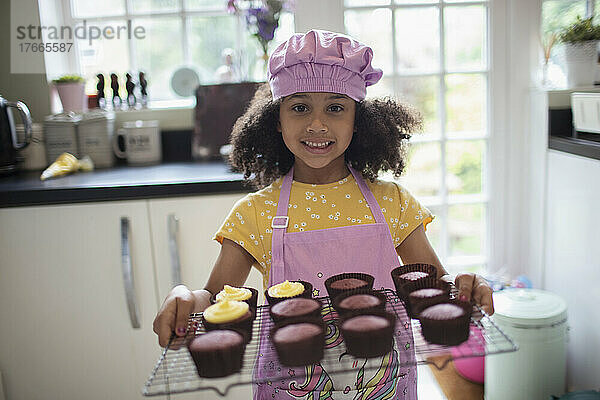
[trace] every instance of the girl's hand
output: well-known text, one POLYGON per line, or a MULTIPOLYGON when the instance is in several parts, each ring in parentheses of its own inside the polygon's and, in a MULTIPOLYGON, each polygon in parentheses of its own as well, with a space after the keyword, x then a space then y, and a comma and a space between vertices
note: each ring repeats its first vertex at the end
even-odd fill
POLYGON ((463 273, 456 276, 455 284, 459 292, 458 295, 459 300, 466 301, 474 300, 488 315, 492 315, 494 312, 492 296, 493 291, 486 281, 479 275, 471 273, 463 273))
POLYGON ((194 312, 200 312, 210 305, 210 298, 211 294, 206 290, 198 290, 193 292, 184 285, 179 285, 174 287, 164 301, 153 323, 153 330, 158 336, 160 347, 166 347, 173 331, 178 336, 184 336, 187 331, 189 315, 194 312))

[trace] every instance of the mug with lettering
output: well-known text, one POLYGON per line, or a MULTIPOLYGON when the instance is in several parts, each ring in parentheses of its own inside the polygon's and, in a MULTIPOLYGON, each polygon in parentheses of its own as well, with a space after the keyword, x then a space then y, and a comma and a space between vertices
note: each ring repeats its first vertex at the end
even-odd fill
POLYGON ((160 163, 162 158, 162 149, 159 122, 154 120, 146 121, 136 120, 138 121, 129 121, 123 123, 123 128, 119 129, 113 140, 113 149, 118 158, 127 159, 128 164, 135 165, 146 165, 160 163), (123 138, 122 143, 118 140, 120 136, 123 138), (125 145, 123 150, 121 144, 125 145))

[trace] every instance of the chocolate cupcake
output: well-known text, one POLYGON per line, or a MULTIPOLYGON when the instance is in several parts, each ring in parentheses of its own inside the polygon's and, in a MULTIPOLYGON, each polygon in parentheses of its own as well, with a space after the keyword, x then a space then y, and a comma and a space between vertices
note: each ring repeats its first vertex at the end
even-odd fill
POLYGON ((347 352, 355 357, 364 358, 377 357, 388 353, 392 348, 396 317, 391 313, 378 311, 374 311, 367 314, 349 314, 341 318, 339 325, 346 347, 347 352))
POLYGON ((287 366, 300 366, 314 364, 318 362, 323 358, 324 352, 326 326, 320 318, 301 318, 297 319, 291 319, 278 323, 271 329, 270 336, 272 342, 274 346, 281 364, 287 366))
POLYGON ((439 280, 436 284, 425 288, 418 288, 412 283, 403 284, 402 291, 408 296, 407 309, 408 315, 412 318, 418 318, 418 314, 425 308, 438 303, 450 300, 450 285, 447 283, 439 280))
POLYGON ((243 334, 230 330, 214 330, 194 337, 188 344, 188 350, 196 366, 199 376, 208 378, 219 377, 224 377, 239 371, 242 366, 245 347, 244 338, 243 334))
POLYGON ((420 263, 416 263, 414 264, 407 264, 396 268, 391 271, 391 276, 394 283, 397 295, 407 304, 408 296, 402 289, 403 285, 410 283, 414 285, 414 289, 434 286, 437 280, 437 271, 434 265, 420 263))
POLYGON ((339 295, 347 291, 362 289, 373 289, 374 277, 365 273, 354 272, 350 273, 344 273, 332 276, 326 279, 324 283, 326 289, 331 300, 332 301, 339 295))
POLYGON ((244 334, 246 343, 252 341, 252 329, 255 313, 246 302, 224 300, 212 305, 205 309, 202 320, 204 326, 207 331, 226 329, 236 330, 244 334))
POLYGON ((312 317, 321 318, 321 304, 319 300, 299 297, 294 298, 285 299, 269 307, 269 313, 274 322, 280 322, 291 318, 308 317, 312 317))
POLYGON ((472 307, 470 303, 453 300, 447 302, 439 303, 426 308, 420 312, 419 317, 422 333, 425 340, 433 344, 450 345, 457 345, 467 340, 469 336, 469 326, 472 307))
POLYGON ((285 299, 299 297, 308 298, 312 298, 312 293, 313 287, 311 283, 302 280, 292 281, 286 281, 272 286, 265 291, 265 296, 269 305, 273 305, 285 299))
POLYGON ((333 306, 340 316, 355 312, 365 313, 378 310, 383 311, 385 310, 386 296, 380 292, 367 289, 358 289, 360 290, 348 291, 337 296, 333 301, 333 306))
POLYGON ((219 292, 211 296, 210 303, 214 304, 219 301, 227 299, 230 300, 243 301, 249 304, 250 307, 255 311, 257 307, 258 291, 251 287, 233 287, 226 284, 223 289, 219 292))

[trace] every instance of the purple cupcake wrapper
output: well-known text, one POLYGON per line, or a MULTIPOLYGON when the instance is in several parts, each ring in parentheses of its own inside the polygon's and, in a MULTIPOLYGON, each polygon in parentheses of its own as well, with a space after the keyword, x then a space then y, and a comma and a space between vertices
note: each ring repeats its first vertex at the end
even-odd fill
POLYGON ((447 345, 457 345, 467 340, 469 336, 470 318, 472 310, 472 306, 470 303, 457 300, 450 300, 441 303, 448 303, 457 305, 464 309, 465 313, 460 317, 448 320, 438 320, 426 318, 419 316, 422 334, 426 341, 434 344, 447 345))
POLYGON ((300 366, 314 364, 322 360, 324 356, 325 336, 327 327, 322 319, 314 317, 310 318, 291 318, 281 322, 276 323, 274 327, 271 328, 270 333, 271 342, 275 348, 279 360, 282 365, 289 366, 300 366), (309 323, 317 325, 321 328, 321 332, 318 336, 294 343, 280 344, 276 343, 273 338, 277 330, 285 326, 297 323, 309 323))
POLYGON ((355 312, 347 314, 340 318, 339 325, 340 331, 344 340, 347 352, 355 357, 364 358, 377 357, 386 354, 392 349, 393 343, 393 336, 395 329, 396 318, 394 314, 383 311, 373 311, 371 312, 355 312), (343 323, 347 320, 360 315, 375 315, 384 317, 390 322, 389 326, 380 329, 368 331, 356 332, 343 329, 343 323))

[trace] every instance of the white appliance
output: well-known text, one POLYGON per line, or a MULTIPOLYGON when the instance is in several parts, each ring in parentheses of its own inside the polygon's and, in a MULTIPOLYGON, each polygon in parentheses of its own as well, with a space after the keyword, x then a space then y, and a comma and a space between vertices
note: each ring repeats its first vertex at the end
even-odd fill
POLYGON ((577 132, 600 133, 600 93, 586 92, 575 92, 571 94, 571 105, 573 117, 573 124, 577 132))
POLYGON ((520 347, 516 352, 486 356, 485 375, 485 400, 502 400, 506 399, 517 400, 548 399, 552 395, 561 396, 566 390, 567 321, 567 304, 561 297, 551 292, 533 289, 509 289, 493 293, 493 297, 495 313, 492 317, 494 321, 520 347))

